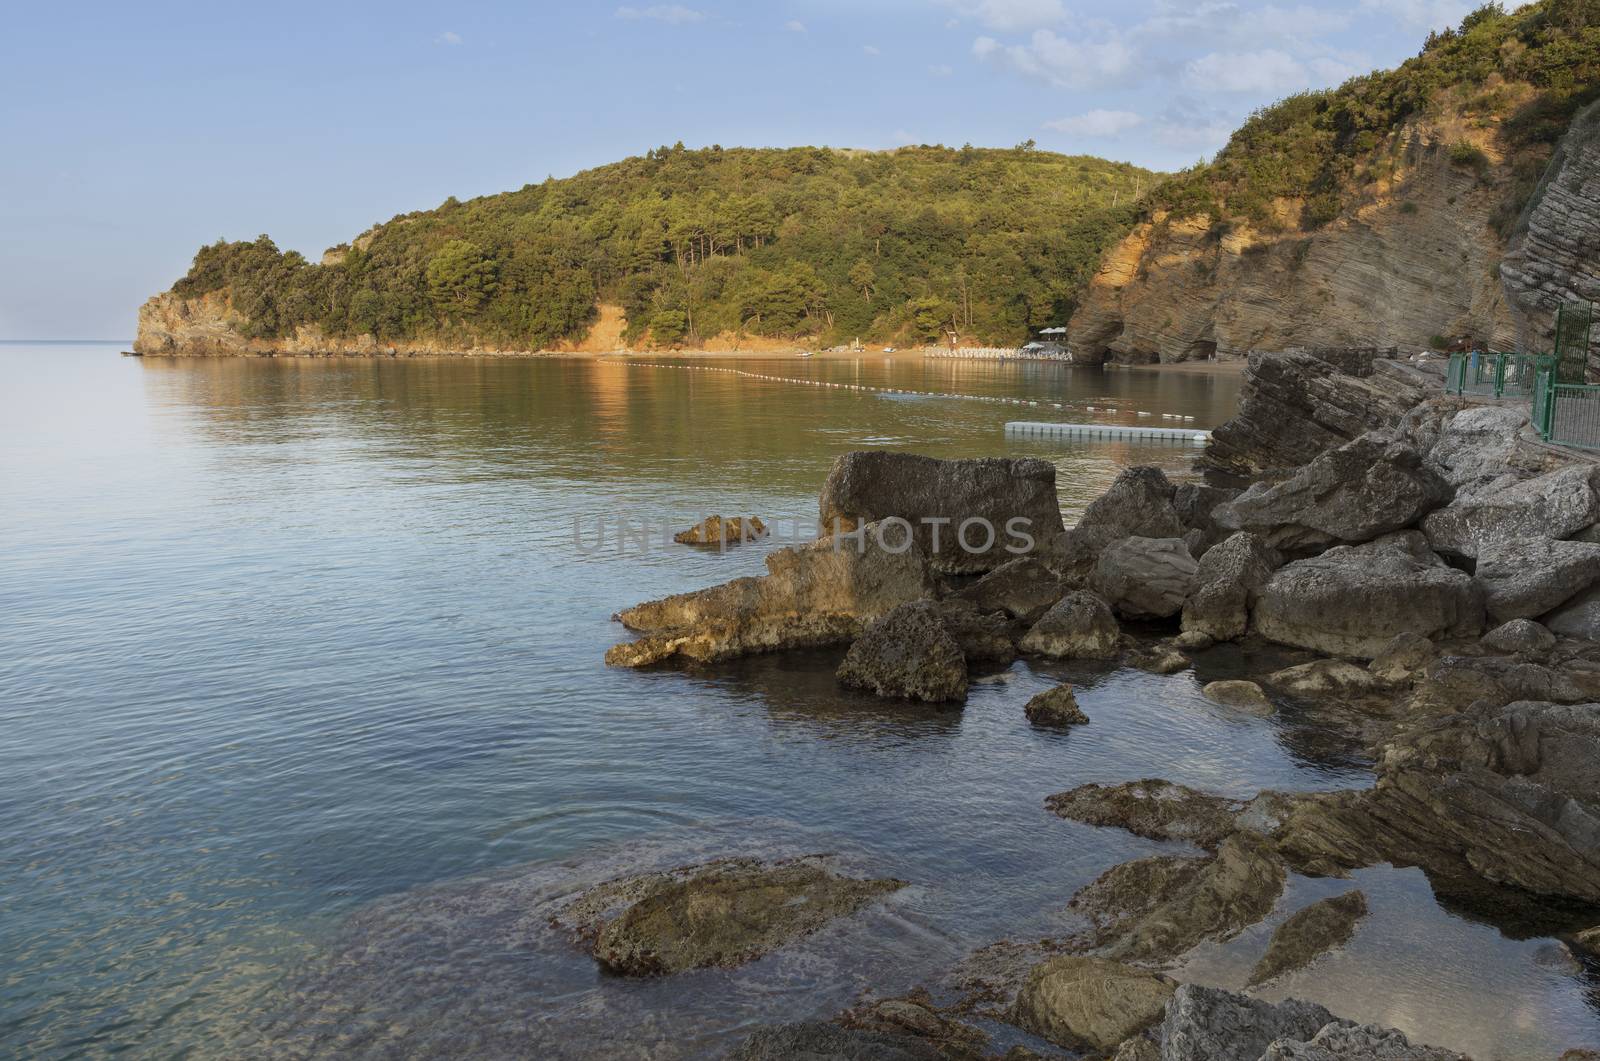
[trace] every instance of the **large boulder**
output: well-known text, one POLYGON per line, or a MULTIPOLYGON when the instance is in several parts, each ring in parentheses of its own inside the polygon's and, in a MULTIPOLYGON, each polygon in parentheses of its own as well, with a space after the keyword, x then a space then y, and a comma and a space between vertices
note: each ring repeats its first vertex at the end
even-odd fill
POLYGON ((1009 561, 960 590, 956 597, 970 602, 980 610, 986 612, 1003 611, 1015 619, 1031 623, 1035 621, 1068 591, 1069 587, 1040 559, 1030 556, 1009 561))
POLYGON ((1240 532, 1207 551, 1199 560, 1191 592, 1182 609, 1182 631, 1203 634, 1216 641, 1227 641, 1241 637, 1247 632, 1250 609, 1257 594, 1283 562, 1280 554, 1255 535, 1240 532))
POLYGON ((963 650, 946 628, 930 602, 905 603, 871 624, 852 644, 835 676, 846 686, 867 690, 879 696, 940 702, 965 699, 967 688, 967 668, 963 650))
POLYGON ((1579 595, 1543 618, 1543 623, 1550 631, 1558 636, 1587 641, 1600 641, 1600 587, 1596 587, 1579 595))
POLYGON ((624 626, 645 636, 613 647, 605 656, 608 664, 635 668, 678 656, 699 661, 721 660, 751 653, 845 643, 857 636, 866 625, 901 604, 930 595, 934 587, 924 555, 916 547, 897 552, 881 547, 870 533, 859 546, 853 540, 836 544, 828 539, 774 551, 765 558, 768 575, 741 578, 703 590, 676 595, 629 608, 617 616, 624 626))
POLYGON ((1308 1040, 1337 1019, 1320 1005, 1293 999, 1274 1004, 1215 988, 1186 984, 1179 988, 1168 1006, 1161 1029, 1162 1061, 1258 1061, 1269 1045, 1278 1040, 1308 1040))
POLYGON ((1372 659, 1398 634, 1473 636, 1482 633, 1484 609, 1481 591, 1469 575, 1422 557, 1404 538, 1354 546, 1336 547, 1316 557, 1293 562, 1278 570, 1260 591, 1252 612, 1252 625, 1261 636, 1276 642, 1309 649, 1327 655, 1372 659))
POLYGON ((1442 428, 1437 440, 1427 454, 1427 464, 1451 486, 1468 494, 1476 493, 1489 484, 1509 485, 1508 473, 1513 481, 1522 476, 1512 471, 1519 434, 1529 426, 1528 409, 1503 406, 1473 406, 1454 413, 1442 428))
POLYGON ((1542 616, 1600 580, 1600 544, 1535 537, 1496 539, 1483 544, 1478 555, 1475 577, 1484 590, 1488 618, 1497 623, 1542 616))
POLYGON ((614 973, 633 976, 669 974, 695 968, 736 966, 764 955, 905 886, 905 882, 891 879, 859 879, 836 874, 824 856, 810 856, 773 863, 747 859, 732 859, 606 882, 578 896, 561 915, 590 946, 596 961, 614 973))
MULTIPOLYGON (((835 460, 818 498, 822 533, 849 532, 876 521, 907 521, 917 544, 930 557, 935 569, 946 572, 986 572, 1059 536, 1063 528, 1055 485, 1055 465, 1040 458, 987 458, 944 460, 914 454, 874 450, 849 452, 835 460)), ((904 534, 902 527, 894 526, 887 533, 904 534)))
POLYGON ((1423 464, 1422 454, 1390 433, 1373 431, 1317 457, 1285 481, 1274 484, 1259 483, 1215 511, 1214 518, 1224 528, 1257 532, 1271 545, 1286 550, 1316 550, 1335 542, 1361 543, 1407 527, 1451 499, 1450 485, 1423 464))
POLYGON ((1091 957, 1064 955, 1048 959, 1031 969, 1011 1010, 1010 1019, 1016 1025, 1058 1045, 1072 1049, 1105 1051, 1115 1049, 1121 1042, 1160 1020, 1177 984, 1170 978, 1109 960, 1091 957))
POLYGON ((1476 495, 1458 496, 1450 506, 1433 512, 1422 521, 1422 528, 1435 552, 1476 559, 1488 544, 1540 538, 1565 538, 1588 527, 1600 519, 1600 497, 1596 493, 1595 483, 1600 467, 1587 465, 1565 467, 1539 476, 1476 495))
POLYGON ((1121 631, 1109 605, 1099 597, 1089 592, 1075 591, 1067 594, 1039 619, 1020 641, 1022 651, 1057 658, 1090 659, 1113 659, 1120 653, 1121 631))
POLYGON ((1372 430, 1392 428, 1437 387, 1401 365, 1374 358, 1371 351, 1354 364, 1329 352, 1319 357, 1316 352, 1252 353, 1247 361, 1238 414, 1215 430, 1200 460, 1203 466, 1251 478, 1273 470, 1299 468, 1324 452, 1372 430))
POLYGON ((1142 466, 1126 469, 1120 473, 1106 492, 1089 504, 1075 526, 1052 543, 1047 555, 1048 562, 1067 579, 1080 582, 1092 568, 1101 551, 1112 542, 1132 536, 1155 538, 1181 538, 1187 529, 1180 520, 1173 502, 1177 490, 1161 470, 1155 467, 1142 466))
POLYGON ((1090 577, 1090 587, 1108 602, 1117 614, 1129 619, 1161 619, 1176 615, 1181 611, 1194 583, 1198 565, 1180 538, 1153 538, 1133 536, 1114 542, 1101 552, 1090 577))

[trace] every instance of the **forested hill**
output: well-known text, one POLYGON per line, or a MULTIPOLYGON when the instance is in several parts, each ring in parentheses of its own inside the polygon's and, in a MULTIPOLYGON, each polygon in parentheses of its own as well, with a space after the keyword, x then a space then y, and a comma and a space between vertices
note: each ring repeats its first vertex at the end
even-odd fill
POLYGON ((296 251, 280 252, 269 238, 204 246, 172 293, 186 301, 221 293, 230 331, 255 342, 318 335, 331 347, 354 337, 537 349, 581 338, 594 320, 599 301, 622 305, 630 344, 692 345, 714 336, 813 337, 824 344, 855 339, 918 341, 941 338, 950 327, 972 342, 1020 342, 1031 328, 1064 324, 1103 250, 1130 230, 1137 198, 1158 176, 1130 165, 1037 151, 1031 143, 1014 149, 910 147, 884 153, 811 148, 690 150, 679 145, 519 190, 398 216, 310 263, 296 251))

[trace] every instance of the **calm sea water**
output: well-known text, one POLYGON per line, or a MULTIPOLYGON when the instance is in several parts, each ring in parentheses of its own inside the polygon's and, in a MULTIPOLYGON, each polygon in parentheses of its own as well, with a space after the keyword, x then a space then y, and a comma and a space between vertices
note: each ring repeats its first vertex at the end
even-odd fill
MULTIPOLYGON (((898 706, 840 693, 830 675, 837 653, 755 659, 707 670, 634 673, 602 666, 620 606, 760 570, 765 543, 730 552, 581 548, 573 530, 621 510, 689 523, 710 511, 808 519, 830 461, 847 449, 881 445, 947 456, 1038 452, 1055 460, 1068 519, 1125 465, 1153 460, 1180 474, 1192 450, 1007 442, 1006 419, 1221 422, 1237 401, 1234 377, 905 360, 717 362, 755 373, 1042 402, 1028 409, 962 398, 904 398, 692 370, 597 361, 135 361, 105 346, 0 345, 0 1056, 287 1054, 694 1056, 719 1050, 754 1022, 831 1014, 867 987, 910 988, 987 942, 1062 931, 1069 894, 1110 864, 1162 846, 1053 819, 1043 797, 1080 783, 1158 776, 1228 793, 1368 784, 1358 742, 1337 720, 1287 710, 1272 720, 1242 716, 1203 701, 1199 681, 1269 665, 1219 653, 1197 673, 1161 677, 1113 669, 1017 666, 978 685, 963 712, 898 706), (913 885, 864 919, 748 968, 639 984, 606 979, 541 926, 543 904, 608 874, 728 853, 823 851, 913 885), (1071 679, 1094 723, 1064 736, 1028 728, 1020 706, 1035 690, 1071 679)), ((1483 1056, 1534 1057, 1600 1041, 1591 980, 1548 940, 1517 940, 1437 908, 1419 875, 1378 868, 1358 875, 1374 910, 1349 949, 1285 981, 1280 989, 1483 1056)), ((1193 976, 1237 987, 1271 926, 1195 956, 1193 976)), ((1279 916, 1347 882, 1294 880, 1279 916)))

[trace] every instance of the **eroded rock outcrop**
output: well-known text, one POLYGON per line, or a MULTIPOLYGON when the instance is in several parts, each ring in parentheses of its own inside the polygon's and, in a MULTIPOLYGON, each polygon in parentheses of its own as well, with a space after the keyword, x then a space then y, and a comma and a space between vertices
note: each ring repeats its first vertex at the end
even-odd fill
POLYGON ((1184 840, 1212 850, 1235 829, 1234 817, 1243 806, 1239 802, 1200 792, 1165 780, 1153 778, 1110 785, 1091 783, 1046 798, 1046 807, 1060 817, 1096 826, 1116 826, 1142 837, 1158 840, 1184 840))
POLYGON ((768 575, 736 579, 721 585, 637 605, 616 616, 629 629, 645 635, 636 641, 619 644, 607 652, 606 663, 635 668, 678 656, 701 661, 713 661, 755 652, 836 644, 853 639, 870 622, 901 604, 931 595, 934 587, 923 554, 914 547, 898 552, 883 548, 870 532, 862 537, 860 549, 848 541, 836 548, 830 539, 775 551, 765 558, 768 575))
MULTIPOLYGON (((818 504, 823 533, 848 532, 877 521, 906 521, 916 543, 940 572, 978 572, 992 570, 1028 551, 1060 535, 1063 528, 1055 486, 1055 465, 1039 458, 988 458, 945 460, 909 453, 872 450, 848 452, 836 460, 823 485, 818 504)), ((897 545, 904 531, 895 526, 886 528, 897 545)))

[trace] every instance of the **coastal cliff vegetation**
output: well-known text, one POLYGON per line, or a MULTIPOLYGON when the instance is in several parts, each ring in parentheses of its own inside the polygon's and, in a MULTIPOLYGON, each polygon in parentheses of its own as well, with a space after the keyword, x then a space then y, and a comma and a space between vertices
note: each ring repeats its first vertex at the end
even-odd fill
POLYGON ((538 349, 582 338, 602 301, 624 307, 627 342, 665 347, 694 345, 711 336, 922 341, 942 338, 950 328, 975 341, 1020 342, 1032 328, 1065 323, 1103 250, 1125 234, 1137 218, 1136 199, 1158 176, 1131 165, 1037 151, 1030 142, 1013 149, 910 147, 884 153, 820 148, 690 150, 679 144, 558 180, 396 217, 312 263, 296 251, 282 251, 268 238, 206 245, 172 292, 187 300, 222 292, 243 340, 274 340, 313 327, 335 347, 341 337, 374 336, 379 342, 418 339, 538 349))

